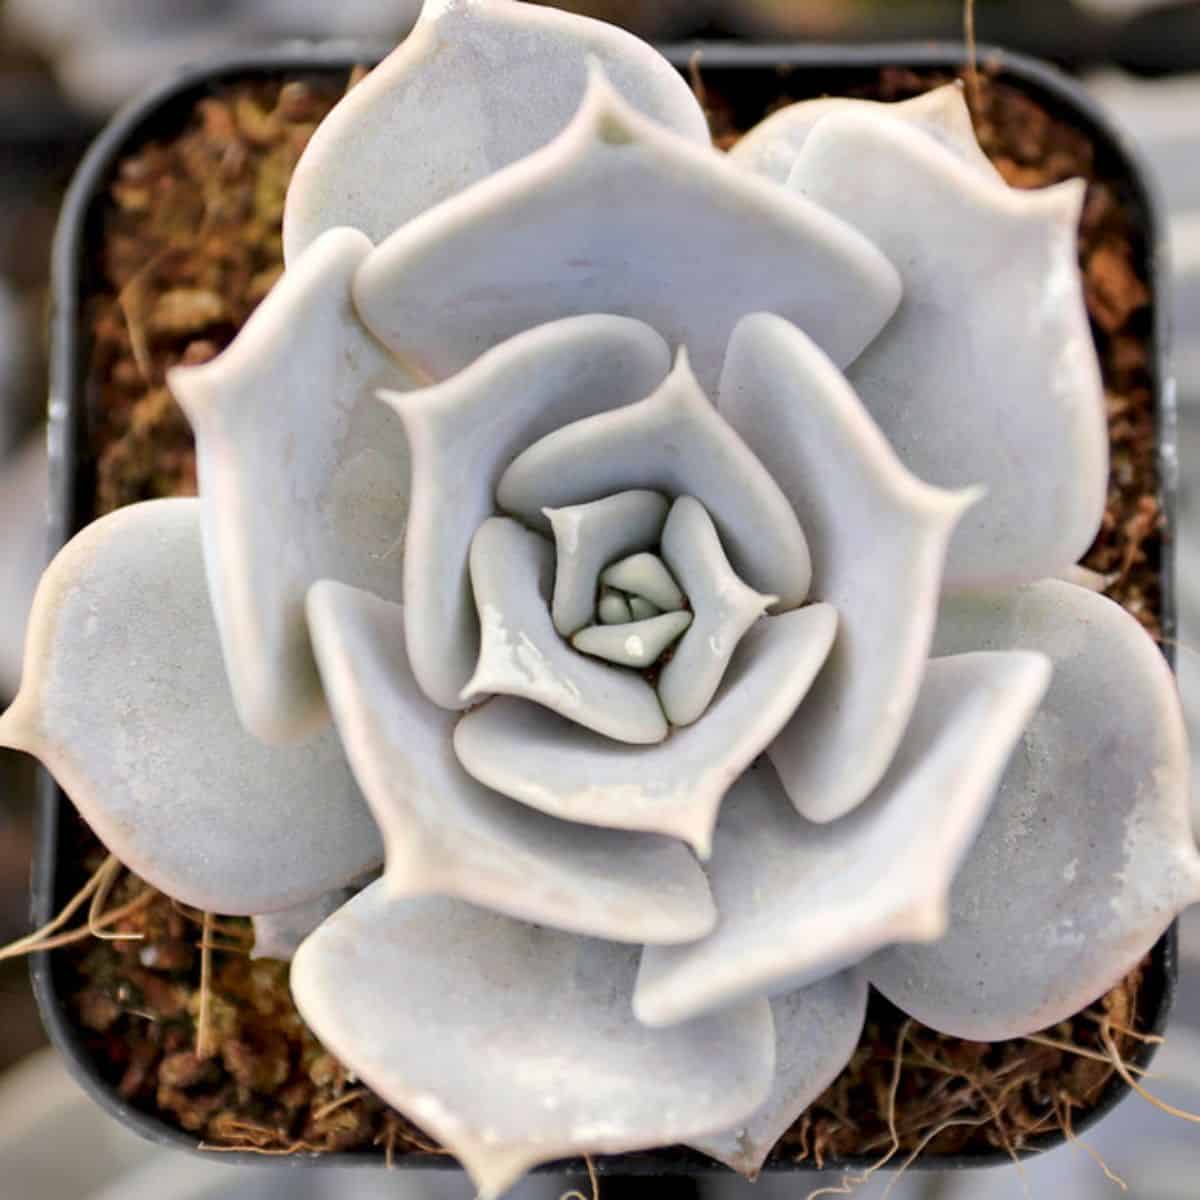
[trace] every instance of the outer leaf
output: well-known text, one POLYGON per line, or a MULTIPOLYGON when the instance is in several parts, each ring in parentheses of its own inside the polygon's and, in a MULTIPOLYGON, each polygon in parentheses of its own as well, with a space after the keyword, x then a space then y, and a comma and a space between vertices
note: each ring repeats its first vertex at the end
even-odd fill
POLYGON ((633 1019, 629 1003, 636 970, 636 950, 526 925, 450 900, 396 901, 377 883, 333 916, 300 949, 292 967, 292 989, 302 1014, 326 1046, 389 1102, 436 1137, 461 1160, 484 1199, 497 1197, 535 1164, 570 1155, 610 1153, 669 1144, 727 1126, 746 1116, 767 1096, 775 1063, 770 1007, 763 999, 665 1032, 646 1029, 633 1019))
POLYGON ((770 1096, 748 1121, 718 1135, 692 1140, 691 1145, 754 1180, 779 1138, 840 1073, 856 1049, 865 1019, 868 991, 866 976, 858 970, 844 972, 801 989, 773 998, 771 1007, 776 1033, 776 1071, 770 1096))
POLYGON ((1098 529, 1105 503, 1108 446, 1101 377, 1084 304, 1077 260, 1077 231, 1085 187, 1079 180, 1032 193, 1000 187, 927 136, 878 110, 834 113, 815 126, 800 154, 788 186, 848 221, 872 240, 902 272, 904 299, 890 324, 853 365, 847 375, 900 458, 920 477, 945 488, 985 484, 987 497, 963 519, 950 545, 946 583, 950 589, 1008 586, 1062 573, 1086 551, 1098 529))
POLYGON ((409 379, 358 322, 349 296, 350 277, 372 248, 363 234, 341 228, 325 235, 286 273, 225 352, 205 365, 171 370, 168 381, 195 428, 206 563, 226 665, 238 710, 248 730, 270 743, 303 740, 329 720, 305 625, 304 600, 309 585, 327 576, 399 598, 409 470, 407 445, 398 421, 375 399, 376 388, 408 386, 409 379))
POLYGON ((686 346, 702 384, 714 385, 730 332, 740 317, 759 309, 781 313, 803 327, 842 366, 852 361, 880 330, 899 303, 897 271, 863 236, 825 211, 639 116, 597 73, 574 120, 551 144, 397 230, 364 264, 354 288, 362 318, 402 359, 433 378, 444 378, 511 335, 561 316, 606 311, 645 320, 675 346, 686 346))
POLYGON ((377 829, 353 782, 337 738, 329 731, 299 747, 271 748, 245 732, 233 707, 211 611, 201 549, 199 501, 163 499, 124 508, 86 527, 60 552, 43 577, 34 605, 21 694, 0 720, 0 744, 34 753, 49 767, 100 839, 132 870, 170 895, 206 911, 240 915, 286 909, 347 883, 379 862, 383 851, 377 829))
POLYGON ((928 946, 896 947, 873 958, 868 970, 875 985, 916 1018, 946 1032, 971 1039, 994 1040, 1022 1035, 1058 1022, 1092 1003, 1138 962, 1181 908, 1200 899, 1200 863, 1188 822, 1189 774, 1187 738, 1174 681, 1158 649, 1134 618, 1110 600, 1068 583, 1045 581, 1012 593, 946 602, 934 644, 941 653, 971 646, 1040 650, 1053 661, 1053 683, 1000 784, 998 799, 951 890, 949 927, 942 939, 928 946))
POLYGON ((795 103, 777 110, 753 128, 733 146, 729 153, 731 159, 743 166, 780 184, 785 184, 810 133, 823 118, 835 113, 881 111, 930 137, 984 177, 1002 185, 1002 179, 977 142, 961 82, 956 81, 901 102, 883 104, 873 101, 840 97, 826 97, 795 103))
POLYGON ((656 1026, 687 1019, 749 995, 781 992, 813 982, 856 963, 881 946, 894 941, 931 941, 946 929, 949 885, 981 824, 1009 754, 1045 688, 1049 669, 1043 656, 1034 654, 969 654, 931 661, 910 727, 887 775, 871 798, 853 814, 829 825, 814 826, 793 812, 770 765, 760 763, 732 788, 717 829, 709 874, 721 916, 715 932, 690 946, 646 948, 634 1002, 639 1018, 656 1026))
POLYGON ((600 62, 615 86, 633 106, 695 144, 709 145, 708 124, 690 89, 671 65, 647 44, 610 25, 510 0, 427 0, 413 33, 336 107, 319 126, 293 174, 284 215, 284 249, 289 264, 325 229, 351 225, 378 241, 424 211, 544 145, 566 125, 585 91, 589 60, 600 62))

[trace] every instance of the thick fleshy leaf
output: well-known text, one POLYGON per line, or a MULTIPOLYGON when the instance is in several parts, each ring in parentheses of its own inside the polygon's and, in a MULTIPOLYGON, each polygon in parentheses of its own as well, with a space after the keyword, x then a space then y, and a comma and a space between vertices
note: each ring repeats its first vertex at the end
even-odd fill
POLYGON ((742 322, 734 333, 721 386, 718 408, 788 495, 807 537, 813 560, 813 597, 833 604, 839 614, 839 634, 833 652, 806 701, 769 751, 795 807, 811 821, 832 821, 861 803, 882 777, 903 734, 919 688, 936 615, 945 550, 952 528, 974 496, 929 487, 904 469, 840 372, 801 331, 771 315, 755 315, 742 322))
MULTIPOLYGON (((546 510, 545 514, 551 525, 555 541, 556 566, 552 611, 555 628, 567 638, 592 621, 594 613, 607 623, 603 609, 606 597, 602 595, 599 607, 595 598, 601 570, 625 554, 657 547, 669 508, 668 500, 656 492, 634 489, 585 504, 546 510)), ((626 600, 618 596, 609 597, 609 608, 622 621, 633 619, 626 600), (613 609, 613 601, 619 601, 626 607, 613 609)))
POLYGON ((510 518, 492 518, 479 528, 471 544, 470 568, 481 633, 481 647, 476 671, 462 693, 463 700, 476 700, 491 694, 518 696, 546 707, 579 724, 620 742, 639 744, 661 743, 669 731, 654 689, 636 672, 605 664, 575 650, 560 638, 553 626, 549 611, 553 574, 553 545, 510 518))
POLYGON ((102 842, 129 868, 171 896, 207 911, 241 915, 284 909, 343 885, 381 860, 380 837, 331 730, 298 747, 272 748, 245 732, 233 706, 209 599, 201 543, 199 500, 163 500, 128 506, 88 526, 61 551, 42 578, 32 615, 21 692, 0 721, 0 744, 34 753, 51 770, 102 842))
MULTIPOLYGON (((708 938, 683 947, 648 947, 644 955, 634 1004, 639 1018, 655 1027, 687 1019, 750 995, 782 992, 820 979, 857 962, 880 947, 898 941, 931 941, 946 929, 949 886, 983 820, 1008 757, 1046 687, 1050 667, 1042 654, 963 654, 931 661, 909 727, 886 776, 866 804, 836 823, 814 826, 793 811, 772 767, 763 762, 743 776, 730 792, 717 828, 709 873, 720 914, 719 927, 708 938)), ((1025 885, 1027 868, 1010 876, 1025 885)))
POLYGON ((480 525, 495 512, 495 492, 503 469, 524 449, 563 424, 643 399, 660 384, 670 370, 670 351, 650 328, 625 318, 589 315, 548 324, 520 335, 498 347, 446 383, 418 391, 383 396, 402 420, 412 452, 412 482, 403 585, 408 651, 413 671, 426 694, 444 708, 462 708, 461 692, 474 671, 479 652, 479 633, 468 573, 469 543, 480 525))
POLYGON ((713 827, 723 795, 795 711, 830 649, 837 626, 837 615, 829 605, 814 605, 759 621, 742 640, 702 721, 674 732, 663 745, 652 747, 623 746, 532 705, 500 697, 464 716, 455 730, 455 749, 462 763, 480 781, 537 809, 571 821, 674 835, 690 843, 701 857, 708 858, 713 827))
POLYGON ((677 498, 662 534, 662 555, 689 598, 695 619, 658 678, 658 693, 667 719, 675 726, 689 725, 703 714, 716 691, 730 659, 745 632, 778 597, 760 594, 741 582, 729 564, 712 521, 702 505, 691 496, 677 498))
POLYGON ((684 609, 686 597, 657 553, 641 552, 615 562, 601 574, 601 581, 608 586, 649 601, 663 612, 672 612, 684 609))
POLYGON ((707 147, 711 140, 703 112, 678 72, 651 47, 614 26, 548 9, 501 0, 427 0, 414 32, 322 121, 296 167, 287 195, 283 226, 285 255, 290 264, 322 231, 334 226, 353 226, 378 241, 424 211, 546 144, 567 125, 586 91, 589 59, 601 64, 617 90, 638 110, 690 142, 707 147))
POLYGON ((580 503, 633 488, 647 488, 673 495, 690 494, 702 503, 713 520, 735 569, 746 583, 765 594, 778 596, 783 607, 795 607, 806 599, 811 576, 809 553, 804 534, 788 499, 763 466, 705 396, 690 369, 687 355, 681 351, 675 368, 655 393, 641 402, 568 425, 540 440, 519 456, 503 474, 498 491, 499 506, 533 528, 546 528, 542 509, 580 503))
POLYGON ((527 920, 623 942, 688 941, 706 933, 716 916, 702 871, 685 848, 666 839, 569 825, 532 811, 480 785, 459 765, 451 742, 456 715, 430 704, 420 691, 406 660, 402 607, 333 583, 320 583, 310 593, 309 614, 323 678, 345 750, 382 830, 386 852, 385 883, 395 896, 450 895, 527 920))
POLYGON ((752 311, 775 311, 796 321, 842 366, 854 360, 894 312, 900 296, 897 271, 861 234, 820 208, 641 117, 596 72, 577 117, 549 146, 458 195, 395 232, 368 258, 355 281, 355 296, 364 320, 401 358, 437 379, 451 375, 489 346, 553 318, 588 312, 612 312, 645 320, 675 346, 686 346, 702 382, 714 385, 729 335, 737 320, 752 311))
POLYGON ((374 398, 377 387, 405 387, 411 382, 359 323, 350 298, 350 278, 372 247, 357 231, 342 228, 326 234, 288 272, 254 313, 230 348, 206 365, 171 370, 167 380, 195 429, 206 561, 229 679, 242 721, 253 734, 272 742, 300 741, 329 720, 305 625, 304 600, 309 585, 327 576, 399 598, 409 470, 406 440, 397 420, 374 398))
POLYGON ((890 103, 840 97, 824 97, 800 102, 781 108, 759 123, 730 149, 730 158, 741 166, 781 184, 787 183, 800 151, 812 130, 821 119, 834 113, 862 110, 868 112, 879 109, 929 136, 983 176, 1000 183, 1001 177, 978 144, 961 83, 955 82, 934 89, 905 101, 890 103))
POLYGON ((325 1046, 383 1098, 449 1148, 462 1162, 484 1199, 497 1197, 533 1165, 565 1156, 619 1152, 670 1144, 729 1126, 753 1111, 769 1092, 775 1056, 770 1006, 764 999, 668 1030, 649 1030, 634 1020, 629 1003, 637 967, 637 949, 565 935, 444 899, 396 901, 377 883, 332 917, 302 946, 292 965, 291 986, 301 1013, 325 1046))
POLYGON ((776 1034, 776 1070, 770 1096, 748 1121, 721 1134, 691 1141, 691 1145, 753 1180, 779 1138, 839 1074, 854 1052, 864 1024, 868 995, 866 976, 858 970, 843 972, 801 989, 778 996, 770 1001, 776 1034))
POLYGON ((602 588, 599 601, 596 605, 596 615, 600 623, 607 625, 628 623, 634 620, 632 607, 629 600, 621 593, 611 589, 602 588))
POLYGON ((674 611, 626 623, 602 624, 586 627, 572 637, 571 644, 581 652, 627 668, 646 669, 654 665, 693 622, 692 612, 674 611))
POLYGON ((788 186, 842 217, 869 237, 901 270, 904 298, 891 322, 848 371, 848 378, 902 460, 920 477, 945 488, 985 484, 986 498, 965 516, 951 542, 945 581, 951 589, 1008 586, 1058 574, 1083 555, 1098 529, 1105 503, 1108 446, 1101 378, 1084 303, 1077 259, 1077 232, 1085 185, 1078 180, 1032 193, 997 186, 929 137, 879 110, 832 113, 815 127, 801 150, 788 186))
POLYGON ((878 955, 868 965, 873 983, 914 1017, 945 1032, 981 1041, 1020 1036, 1058 1022, 1093 1002, 1136 965, 1180 909, 1200 899, 1200 863, 1188 824, 1189 768, 1186 732, 1174 680, 1158 649, 1133 617, 1105 597, 1067 583, 1046 581, 1007 594, 947 601, 934 642, 939 653, 972 647, 1040 650, 1054 662, 1051 687, 1000 784, 997 800, 952 889, 950 928, 930 946, 893 948, 878 955))

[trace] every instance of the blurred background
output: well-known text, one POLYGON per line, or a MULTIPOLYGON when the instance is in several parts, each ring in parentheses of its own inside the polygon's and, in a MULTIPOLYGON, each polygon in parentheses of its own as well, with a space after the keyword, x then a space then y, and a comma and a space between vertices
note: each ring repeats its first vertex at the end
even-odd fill
MULTIPOLYGON (((41 421, 45 406, 47 283, 50 243, 61 195, 90 137, 120 104, 172 70, 228 49, 298 38, 393 42, 411 27, 418 0, 0 0, 0 709, 16 688, 27 607, 45 556, 46 475, 41 421)), ((1200 3, 1177 0, 977 0, 978 39, 1050 58, 1077 74, 1139 144, 1158 182, 1169 217, 1183 487, 1179 545, 1179 670, 1197 748, 1200 736, 1200 561, 1200 3)), ((159 1151, 120 1129, 85 1098, 44 1044, 22 962, 0 963, 0 1200, 239 1200, 469 1196, 461 1177, 232 1168, 159 1151)), ((566 0, 558 6, 599 16, 661 41, 696 37, 838 41, 961 38, 963 15, 961 0, 566 0)), ((1126 1194, 1149 1200, 1200 1199, 1200 1131, 1131 1100, 1086 1137, 1128 1187, 1126 1194)), ((1026 1196, 1073 1200, 1123 1194, 1084 1149, 1068 1146, 1027 1165, 1023 1174, 909 1175, 891 1188, 893 1200, 990 1200, 1026 1196)), ((27 760, 0 752, 0 945, 26 932, 33 775, 27 760)), ((1184 923, 1183 979, 1169 1043, 1155 1062, 1153 1089, 1175 1104, 1200 1112, 1200 912, 1184 923)), ((803 1197, 817 1182, 809 1175, 747 1185, 732 1179, 704 1183, 711 1194, 803 1197)), ((523 1185, 520 1197, 558 1197, 562 1182, 544 1177, 523 1185)), ((886 1178, 854 1192, 867 1200, 885 1194, 886 1178)))

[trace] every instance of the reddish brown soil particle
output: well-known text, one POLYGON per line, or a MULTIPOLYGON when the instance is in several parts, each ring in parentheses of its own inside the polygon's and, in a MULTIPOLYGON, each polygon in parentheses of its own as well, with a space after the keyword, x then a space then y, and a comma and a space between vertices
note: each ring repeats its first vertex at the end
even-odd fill
MULTIPOLYGON (((112 184, 100 255, 102 282, 91 299, 93 401, 89 414, 98 514, 140 499, 195 493, 195 467, 189 427, 164 385, 171 365, 205 362, 225 347, 281 272, 280 218, 287 180, 310 134, 341 91, 322 80, 234 86, 199 102, 190 122, 171 140, 147 144, 126 158, 112 184)), ((214 1144, 277 1152, 377 1148, 382 1155, 437 1152, 420 1131, 356 1084, 304 1027, 290 1000, 285 964, 249 959, 246 923, 223 921, 215 961, 210 1015, 217 1053, 202 1062, 196 1055, 199 921, 162 896, 119 926, 145 940, 96 942, 76 953, 74 1009, 101 1069, 125 1098, 214 1144)), ((1086 135, 1058 120, 1014 87, 983 79, 976 119, 980 141, 1009 183, 1035 188, 1080 175, 1089 182, 1079 242, 1087 299, 1104 372, 1112 450, 1106 518, 1086 565, 1113 578, 1108 592, 1158 634, 1161 515, 1157 499, 1145 249, 1121 182, 1103 178, 1086 135)), ((912 1149, 944 1121, 958 1120, 930 1142, 927 1153, 1019 1148, 1037 1134, 1060 1128, 1069 1108, 1076 1124, 1114 1075, 1111 1065, 1023 1039, 991 1045, 963 1042, 926 1030, 875 998, 860 1045, 848 1067, 780 1143, 777 1154, 823 1161, 886 1151, 891 1141, 886 1115, 898 1048, 902 1057, 894 1124, 903 1150, 912 1149)), ((1047 1032, 1062 1042, 1100 1053, 1098 1017, 1106 1014, 1118 1030, 1136 1023, 1140 968, 1087 1013, 1047 1032)), ((885 72, 862 93, 889 100, 913 95, 943 80, 899 70, 885 72)), ((738 134, 731 107, 709 91, 704 96, 718 144, 731 145, 738 134)), ((127 878, 113 896, 114 905, 135 894, 141 883, 127 878)), ((1121 1035, 1121 1053, 1130 1057, 1137 1043, 1121 1035)))
POLYGON ((1123 242, 1105 239, 1087 259, 1084 282, 1089 312, 1104 331, 1111 336, 1125 327, 1134 313, 1149 303, 1149 291, 1136 275, 1129 245, 1123 242))

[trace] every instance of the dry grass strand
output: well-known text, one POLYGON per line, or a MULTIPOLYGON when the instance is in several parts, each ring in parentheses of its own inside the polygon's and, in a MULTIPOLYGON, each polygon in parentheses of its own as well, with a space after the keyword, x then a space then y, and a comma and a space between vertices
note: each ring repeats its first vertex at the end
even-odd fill
POLYGON ((901 1076, 904 1064, 904 1047, 914 1023, 910 1017, 904 1021, 899 1030, 894 1056, 893 1067, 887 1099, 886 1120, 892 1144, 879 1159, 860 1174, 849 1172, 843 1175, 839 1184, 816 1189, 807 1196, 805 1200, 815 1200, 822 1196, 849 1196, 881 1169, 899 1152, 901 1145, 897 1122, 897 1103, 901 1076))
POLYGON ((212 944, 211 940, 212 922, 212 915, 205 912, 202 926, 201 955, 201 974, 199 986, 199 1008, 196 1025, 196 1036, 195 1053, 198 1060, 205 1061, 216 1051, 211 1026, 212 990, 212 944))
POLYGON ((1128 1185, 1125 1180, 1112 1171, 1099 1153, 1094 1147, 1077 1136, 1074 1131, 1070 1113, 1072 1102, 1071 1097, 1065 1092, 1060 1092, 1054 1099, 1054 1108, 1062 1130, 1069 1143, 1073 1146, 1084 1151, 1099 1167, 1107 1179, 1124 1191, 1128 1191, 1128 1185), (1061 1101, 1061 1114, 1059 1107, 1061 1101))
POLYGON ((122 868, 122 864, 113 855, 109 855, 98 871, 99 881, 96 889, 92 896, 88 911, 87 926, 93 937, 111 941, 133 941, 144 940, 144 934, 139 932, 109 932, 97 924, 122 868))
MULTIPOLYGON (((1111 1056, 1075 1044, 1067 1041, 1040 1034, 1025 1035, 1023 1040, 1096 1061, 1111 1064, 1111 1056)), ((1144 1068, 1129 1064, 1131 1070, 1143 1075, 1147 1074, 1144 1068)), ((1144 1040, 1152 1040, 1151 1035, 1145 1035, 1144 1040)), ((1155 1038, 1157 1042, 1162 1038, 1155 1038)), ((1138 1036, 1131 1033, 1130 1036, 1138 1036)))
POLYGON ((363 1086, 352 1090, 318 1108, 311 1113, 311 1121, 321 1121, 339 1109, 359 1099, 365 1098, 371 1095, 370 1091, 363 1086))
POLYGON ((1125 1063, 1112 1036, 1112 1030, 1108 1023, 1101 1023, 1100 1036, 1109 1053, 1112 1064, 1125 1083, 1141 1097, 1156 1108, 1169 1115, 1189 1123, 1200 1124, 1200 1115, 1179 1108, 1155 1096, 1144 1088, 1134 1077, 1128 1064, 1125 1063))
POLYGON ((128 902, 102 915, 89 908, 87 923, 82 927, 63 933, 57 932, 97 893, 113 870, 112 864, 120 865, 113 855, 109 855, 83 886, 54 918, 38 929, 0 948, 0 961, 21 957, 29 954, 52 950, 97 937, 98 933, 145 908, 159 893, 149 886, 128 902))
MULTIPOLYGON (((591 1200, 599 1200, 599 1181, 592 1158, 587 1155, 583 1155, 583 1160, 588 1174, 591 1200)), ((558 1200, 589 1200, 579 1189, 572 1189, 562 1194, 558 1200)))

